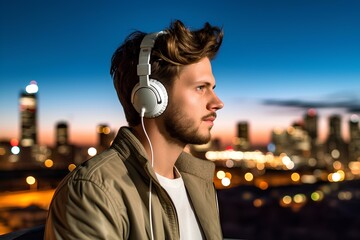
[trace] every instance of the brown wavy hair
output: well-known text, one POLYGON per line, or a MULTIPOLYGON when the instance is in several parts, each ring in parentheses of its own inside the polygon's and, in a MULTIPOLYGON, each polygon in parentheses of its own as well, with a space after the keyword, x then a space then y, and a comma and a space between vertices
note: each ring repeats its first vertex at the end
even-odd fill
MULTIPOLYGON (((151 65, 151 77, 163 83, 165 87, 169 89, 172 85, 173 80, 178 76, 183 66, 189 65, 197 62, 206 57, 212 60, 216 55, 221 45, 223 37, 223 32, 221 28, 205 23, 202 29, 195 30, 191 30, 185 26, 181 21, 177 20, 171 23, 169 28, 164 30, 165 34, 159 35, 152 50, 150 61, 151 65)), ((119 99, 124 109, 125 115, 129 126, 135 126, 141 123, 139 115, 131 103, 131 93, 133 88, 139 81, 137 74, 137 67, 141 42, 146 34, 139 31, 135 31, 128 36, 123 43, 117 48, 112 57, 110 72, 119 99)))

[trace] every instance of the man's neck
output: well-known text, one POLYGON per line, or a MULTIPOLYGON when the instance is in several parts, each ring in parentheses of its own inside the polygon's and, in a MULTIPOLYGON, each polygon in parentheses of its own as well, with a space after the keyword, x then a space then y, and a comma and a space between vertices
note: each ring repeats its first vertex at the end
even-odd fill
MULTIPOLYGON (((170 141, 169 136, 164 136, 166 135, 160 133, 156 126, 155 121, 145 121, 145 127, 146 131, 150 139, 153 151, 153 161, 154 171, 163 176, 171 179, 175 178, 174 171, 174 166, 176 161, 183 150, 185 145, 176 141, 170 141)), ((135 136, 137 137, 144 147, 147 153, 148 160, 151 161, 151 153, 150 146, 141 125, 137 125, 139 126, 133 127, 135 136)))

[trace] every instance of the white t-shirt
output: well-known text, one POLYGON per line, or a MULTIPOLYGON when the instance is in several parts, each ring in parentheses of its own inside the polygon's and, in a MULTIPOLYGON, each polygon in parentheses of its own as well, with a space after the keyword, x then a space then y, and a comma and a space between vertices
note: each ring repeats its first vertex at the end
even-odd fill
POLYGON ((175 206, 177 212, 180 231, 180 239, 185 240, 194 240, 203 239, 200 228, 197 221, 193 210, 190 204, 183 180, 179 172, 176 170, 180 177, 174 179, 170 179, 162 176, 156 173, 156 175, 161 185, 167 192, 171 198, 175 206))

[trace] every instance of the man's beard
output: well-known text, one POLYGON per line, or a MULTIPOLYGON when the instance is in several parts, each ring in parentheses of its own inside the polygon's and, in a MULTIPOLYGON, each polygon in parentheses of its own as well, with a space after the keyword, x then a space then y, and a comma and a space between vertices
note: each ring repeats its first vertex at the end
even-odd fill
MULTIPOLYGON (((164 119, 164 123, 165 129, 171 137, 185 144, 205 144, 209 142, 211 138, 210 129, 207 133, 201 134, 200 131, 200 124, 196 126, 196 121, 190 117, 185 115, 179 108, 172 108, 165 112, 164 119)), ((212 113, 211 116, 215 116, 212 113)), ((203 117, 205 118, 211 115, 203 117)))

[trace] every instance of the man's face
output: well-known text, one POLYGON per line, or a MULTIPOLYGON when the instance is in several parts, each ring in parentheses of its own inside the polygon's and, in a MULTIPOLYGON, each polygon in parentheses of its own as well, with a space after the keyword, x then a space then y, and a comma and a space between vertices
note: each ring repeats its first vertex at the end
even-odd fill
POLYGON ((214 91, 215 81, 212 71, 210 60, 207 58, 203 58, 200 62, 186 66, 182 70, 178 78, 176 78, 169 92, 169 103, 168 108, 163 117, 165 129, 174 141, 179 141, 185 144, 206 144, 211 138, 210 130, 213 127, 216 116, 216 111, 223 107, 223 103, 217 96, 214 91))

